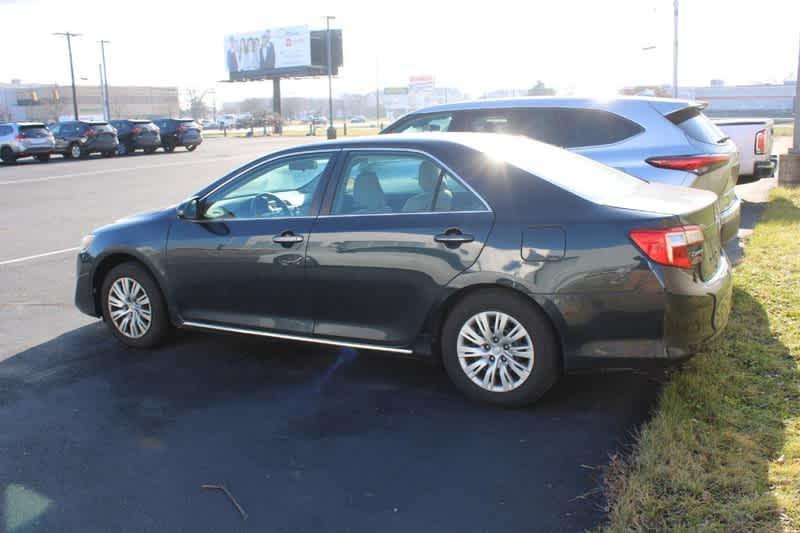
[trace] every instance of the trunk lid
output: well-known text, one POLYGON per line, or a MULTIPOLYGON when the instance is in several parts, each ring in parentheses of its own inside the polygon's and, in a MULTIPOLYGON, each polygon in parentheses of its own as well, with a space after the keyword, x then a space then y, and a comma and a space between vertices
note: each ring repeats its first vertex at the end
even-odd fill
POLYGON ((604 202, 608 206, 618 208, 645 212, 661 216, 656 218, 656 227, 666 227, 684 225, 696 225, 700 227, 704 236, 702 262, 696 267, 703 282, 709 279, 718 271, 722 250, 720 214, 716 195, 706 191, 656 183, 644 183, 635 189, 613 200, 604 202))

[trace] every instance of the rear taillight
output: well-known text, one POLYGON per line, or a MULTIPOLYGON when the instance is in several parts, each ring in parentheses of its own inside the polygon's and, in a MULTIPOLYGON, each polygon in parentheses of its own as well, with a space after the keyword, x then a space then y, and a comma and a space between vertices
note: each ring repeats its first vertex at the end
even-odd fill
POLYGON ((180 125, 176 127, 176 132, 183 132, 187 130, 188 129, 184 126, 180 125))
POLYGON ((96 132, 93 128, 91 128, 86 131, 85 136, 87 139, 91 138, 95 136, 96 132))
POLYGON ((706 155, 686 156, 677 156, 657 157, 646 159, 647 163, 653 166, 660 168, 692 172, 696 174, 702 174, 719 167, 728 162, 729 158, 729 154, 704 154, 706 155))
POLYGON ((138 134, 142 131, 141 128, 137 127, 135 127, 131 130, 133 134, 138 134))
POLYGON ((630 237, 633 241, 649 259, 659 264, 681 268, 690 269, 702 261, 704 237, 701 226, 691 225, 660 229, 638 229, 630 232, 630 237))
POLYGON ((766 130, 762 129, 756 133, 755 140, 754 150, 756 155, 762 155, 766 153, 766 130))
POLYGON ((15 136, 15 140, 20 141, 24 140, 25 138, 26 137, 22 134, 18 134, 15 136))

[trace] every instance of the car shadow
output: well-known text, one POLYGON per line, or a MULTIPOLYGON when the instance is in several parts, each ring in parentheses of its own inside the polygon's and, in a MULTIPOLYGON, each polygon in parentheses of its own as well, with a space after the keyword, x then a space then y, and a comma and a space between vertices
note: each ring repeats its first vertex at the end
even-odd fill
MULTIPOLYGON (((592 527, 603 519, 597 470, 647 417, 660 389, 658 383, 642 374, 620 373, 568 376, 533 407, 512 410, 474 403, 455 390, 440 367, 416 360, 392 358, 358 351, 235 336, 180 332, 165 347, 148 352, 123 348, 98 322, 65 334, 0 362, 0 427, 13 428, 0 438, 0 488, 47 504, 17 525, 12 531, 85 530, 212 530, 295 531, 299 530, 404 531, 427 524, 430 530, 574 530, 592 527), (201 483, 227 483, 250 516, 242 524, 224 497, 200 490, 201 483)), ((0 509, 0 524, 21 513, 22 503, 8 504, 0 509)))

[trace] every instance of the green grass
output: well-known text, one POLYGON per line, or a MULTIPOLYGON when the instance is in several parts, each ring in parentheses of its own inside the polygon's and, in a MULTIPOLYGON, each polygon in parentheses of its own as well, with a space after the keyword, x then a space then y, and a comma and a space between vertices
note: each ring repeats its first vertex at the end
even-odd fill
POLYGON ((606 478, 610 509, 608 530, 800 531, 800 269, 800 189, 778 189, 773 192, 764 216, 747 242, 744 261, 734 271, 734 308, 724 335, 674 374, 663 390, 653 419, 645 425, 630 457, 613 457, 606 478))

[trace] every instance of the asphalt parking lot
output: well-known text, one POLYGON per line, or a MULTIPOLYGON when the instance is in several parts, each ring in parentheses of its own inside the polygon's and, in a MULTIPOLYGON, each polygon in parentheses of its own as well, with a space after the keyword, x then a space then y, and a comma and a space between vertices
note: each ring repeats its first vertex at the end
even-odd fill
MULTIPOLYGON (((0 385, 0 528, 10 531, 485 531, 580 530, 595 526, 603 517, 597 470, 645 419, 658 393, 658 381, 639 373, 613 373, 567 377, 531 409, 507 410, 471 403, 454 389, 440 369, 422 362, 390 358, 364 352, 197 333, 178 333, 169 345, 155 352, 136 352, 118 345, 99 322, 82 315, 72 306, 75 251, 81 236, 95 227, 125 215, 174 203, 228 170, 259 155, 306 139, 210 139, 196 151, 73 162, 55 159, 50 163, 0 166, 0 385), (223 493, 201 489, 202 484, 226 484, 248 515, 244 520, 223 493)), ((773 179, 742 187, 746 200, 743 228, 752 228, 773 179)))

